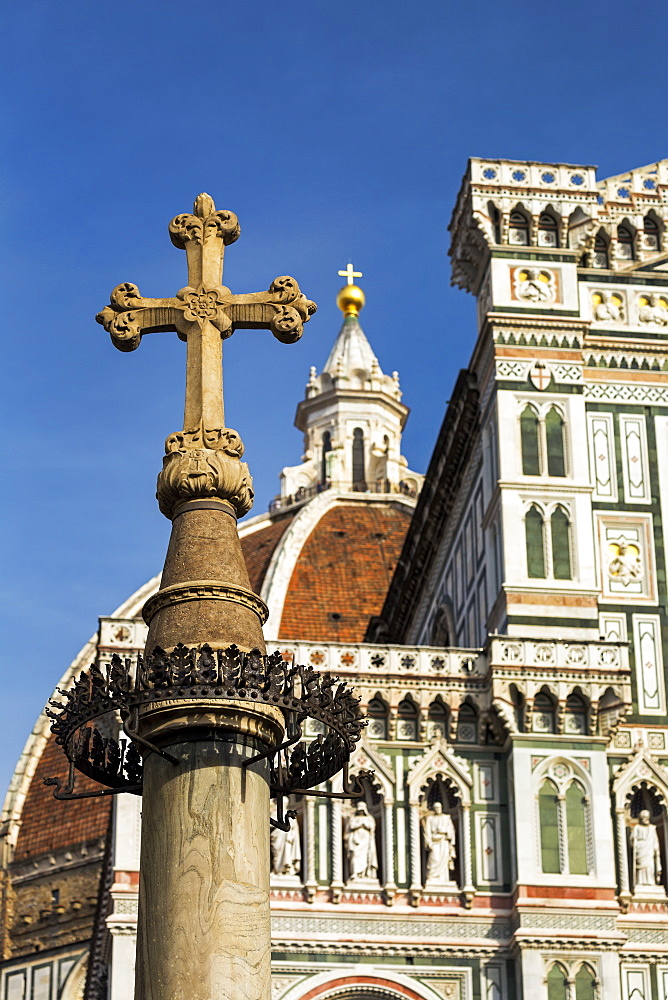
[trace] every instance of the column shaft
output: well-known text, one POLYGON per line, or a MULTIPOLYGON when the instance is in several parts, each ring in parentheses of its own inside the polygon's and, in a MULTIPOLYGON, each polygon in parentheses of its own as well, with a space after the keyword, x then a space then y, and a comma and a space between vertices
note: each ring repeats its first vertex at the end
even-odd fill
POLYGON ((470 806, 465 803, 462 806, 462 873, 463 883, 462 890, 466 892, 472 892, 476 890, 473 884, 472 863, 472 840, 471 825, 470 806))
POLYGON ((619 880, 620 893, 629 893, 630 889, 629 866, 626 839, 626 828, 625 813, 624 809, 617 809, 616 814, 616 824, 619 880))
POLYGON ((394 817, 393 812, 394 806, 394 802, 384 802, 384 837, 383 841, 384 845, 384 878, 385 888, 393 889, 396 888, 395 877, 394 849, 394 817))
POLYGON ((419 808, 417 804, 412 803, 410 806, 410 838, 411 860, 411 889, 420 891, 422 887, 421 856, 420 843, 420 825, 419 808))
POLYGON ((213 739, 172 744, 168 751, 179 760, 176 765, 154 754, 145 758, 136 988, 136 1000, 269 1000, 270 993, 269 830, 269 786, 266 760, 243 770, 240 762, 262 750, 253 739, 235 733, 213 739))

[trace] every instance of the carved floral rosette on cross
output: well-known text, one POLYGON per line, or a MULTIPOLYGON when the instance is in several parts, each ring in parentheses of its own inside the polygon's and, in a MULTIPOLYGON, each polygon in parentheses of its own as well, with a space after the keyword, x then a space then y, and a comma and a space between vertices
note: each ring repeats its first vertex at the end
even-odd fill
MULTIPOLYGON (((145 657, 139 656, 135 670, 131 660, 114 655, 104 672, 95 664, 81 673, 69 691, 60 691, 65 701, 51 701, 47 710, 58 745, 62 745, 70 763, 70 781, 64 790, 58 778, 45 779, 45 784, 56 785, 56 797, 72 797, 75 768, 112 791, 141 792, 143 753, 162 752, 144 741, 132 730, 140 707, 166 701, 216 700, 257 702, 280 708, 286 719, 286 742, 263 757, 271 755, 270 778, 272 796, 304 793, 344 770, 344 787, 348 792, 347 765, 365 723, 360 714, 359 701, 345 683, 327 673, 321 674, 309 667, 286 662, 280 652, 265 656, 256 649, 246 654, 234 646, 218 651, 207 645, 192 649, 179 644, 170 654, 158 648, 145 657), (91 723, 111 712, 119 712, 127 739, 105 736, 91 723), (309 717, 322 723, 326 731, 311 741, 301 741, 301 723, 309 717)), ((80 795, 106 794, 102 791, 80 795)))

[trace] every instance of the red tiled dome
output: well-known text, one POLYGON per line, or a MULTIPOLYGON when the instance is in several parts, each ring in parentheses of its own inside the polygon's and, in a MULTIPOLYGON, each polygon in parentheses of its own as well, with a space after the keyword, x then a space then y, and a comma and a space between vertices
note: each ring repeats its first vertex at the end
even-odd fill
POLYGON ((329 509, 317 523, 305 543, 297 560, 286 594, 279 633, 281 637, 297 640, 363 642, 369 619, 380 612, 391 577, 399 557, 412 512, 410 508, 392 504, 343 503, 329 509))
POLYGON ((259 594, 271 559, 284 533, 294 518, 296 512, 292 511, 275 518, 266 526, 241 538, 241 545, 249 576, 251 588, 255 593, 259 594))
MULTIPOLYGON (((55 737, 51 735, 44 748, 31 781, 21 815, 21 824, 14 856, 15 861, 59 851, 94 839, 104 837, 107 831, 112 801, 109 796, 67 801, 53 799, 53 788, 44 785, 43 778, 57 776, 66 779, 69 765, 62 748, 55 743, 55 737)), ((99 790, 99 785, 77 772, 76 791, 99 790)))

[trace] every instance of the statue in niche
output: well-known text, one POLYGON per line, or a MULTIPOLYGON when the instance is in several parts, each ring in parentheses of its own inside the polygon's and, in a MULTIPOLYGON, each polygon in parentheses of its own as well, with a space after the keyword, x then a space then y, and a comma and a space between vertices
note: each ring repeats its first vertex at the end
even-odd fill
POLYGON ((289 819, 289 830, 285 831, 272 827, 270 835, 271 859, 271 875, 299 877, 301 866, 301 847, 299 827, 296 819, 289 819))
POLYGON ((631 841, 633 860, 634 888, 636 892, 646 890, 649 886, 656 892, 662 873, 659 841, 656 827, 650 823, 650 810, 644 809, 639 812, 639 823, 632 828, 631 841))
POLYGON ((425 886, 450 885, 452 881, 451 874, 456 862, 456 836, 453 820, 449 814, 443 812, 443 807, 441 801, 435 801, 432 810, 426 816, 423 822, 424 843, 428 853, 426 879, 425 886))
POLYGON ((375 820, 369 813, 365 802, 361 800, 357 802, 355 812, 347 819, 344 837, 344 841, 349 873, 347 882, 366 880, 377 880, 378 874, 378 864, 375 837, 376 825, 375 820))

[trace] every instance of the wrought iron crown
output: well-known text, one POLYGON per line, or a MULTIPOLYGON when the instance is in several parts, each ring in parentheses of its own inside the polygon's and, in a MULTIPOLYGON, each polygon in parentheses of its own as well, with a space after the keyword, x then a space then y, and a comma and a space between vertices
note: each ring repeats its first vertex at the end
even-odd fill
POLYGON ((281 708, 286 720, 286 742, 246 763, 269 757, 272 795, 309 794, 311 789, 344 770, 343 792, 327 794, 356 797, 355 789, 348 787, 347 764, 366 722, 361 718, 359 700, 345 683, 328 673, 321 674, 307 666, 286 662, 279 651, 265 656, 257 649, 245 654, 235 646, 215 651, 208 645, 190 648, 180 644, 169 654, 159 648, 134 662, 114 654, 104 671, 95 664, 80 674, 68 691, 59 689, 63 702, 51 700, 47 709, 58 744, 62 746, 70 762, 70 780, 64 788, 59 778, 44 779, 46 784, 55 785, 55 797, 80 797, 124 791, 142 793, 142 754, 153 751, 173 761, 167 752, 145 741, 135 731, 139 709, 147 704, 178 699, 234 700, 261 703, 281 708), (126 739, 107 736, 89 723, 118 711, 126 739), (74 768, 106 787, 97 792, 74 793, 74 768), (308 718, 319 721, 326 729, 311 741, 302 741, 301 723, 308 718))

